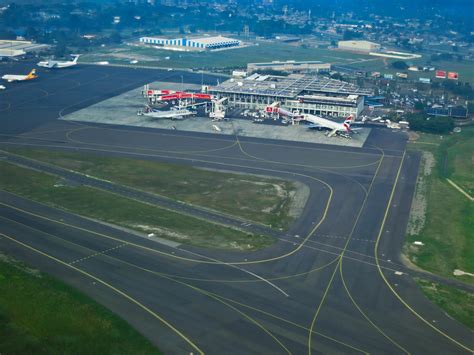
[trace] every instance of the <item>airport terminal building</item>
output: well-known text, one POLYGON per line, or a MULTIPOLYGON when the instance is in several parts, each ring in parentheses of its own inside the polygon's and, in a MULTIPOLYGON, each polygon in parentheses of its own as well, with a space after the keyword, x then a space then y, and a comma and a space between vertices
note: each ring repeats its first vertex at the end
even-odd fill
POLYGON ((231 79, 209 89, 210 93, 220 97, 227 97, 229 107, 252 109, 263 109, 274 102, 279 102, 281 106, 292 111, 298 110, 298 112, 325 116, 345 117, 351 114, 356 117, 364 110, 364 97, 373 95, 372 90, 362 88, 349 83, 319 76, 294 74, 287 77, 280 76, 254 74, 244 79, 231 79))

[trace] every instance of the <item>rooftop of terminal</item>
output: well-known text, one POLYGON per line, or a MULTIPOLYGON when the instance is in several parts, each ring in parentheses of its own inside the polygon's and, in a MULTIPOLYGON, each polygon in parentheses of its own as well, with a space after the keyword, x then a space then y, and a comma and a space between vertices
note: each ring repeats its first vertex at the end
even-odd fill
POLYGON ((249 94, 267 96, 277 96, 281 97, 294 98, 301 95, 315 95, 320 94, 343 95, 355 95, 368 96, 373 95, 372 89, 363 88, 350 83, 321 76, 294 74, 287 76, 263 75, 256 73, 244 79, 230 79, 214 87, 211 91, 223 93, 232 93, 249 94))

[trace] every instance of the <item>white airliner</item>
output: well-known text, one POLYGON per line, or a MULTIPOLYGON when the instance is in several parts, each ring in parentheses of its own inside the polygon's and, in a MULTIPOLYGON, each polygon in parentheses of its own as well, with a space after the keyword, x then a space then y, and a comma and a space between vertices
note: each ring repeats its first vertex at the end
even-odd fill
POLYGON ((35 69, 32 69, 30 73, 26 75, 22 75, 8 74, 3 75, 2 78, 3 80, 7 80, 8 82, 21 81, 31 80, 37 78, 36 71, 35 69))
POLYGON ((350 138, 349 134, 353 132, 358 129, 351 129, 351 124, 353 121, 353 116, 351 115, 345 118, 343 123, 334 122, 334 121, 317 116, 308 114, 304 114, 302 118, 312 124, 308 128, 322 128, 331 130, 327 134, 328 137, 333 137, 331 136, 339 135, 346 138, 350 138))
POLYGON ((348 116, 343 123, 339 123, 334 121, 317 116, 309 114, 304 114, 294 113, 285 109, 278 107, 278 103, 274 103, 266 107, 265 111, 268 113, 275 113, 292 118, 295 121, 306 121, 311 123, 310 128, 322 128, 330 130, 327 134, 328 138, 337 135, 347 138, 351 138, 349 134, 359 129, 352 129, 351 126, 354 120, 352 115, 348 116))
POLYGON ((191 116, 195 115, 196 113, 187 109, 177 109, 166 111, 155 110, 146 105, 144 110, 138 111, 137 116, 144 116, 152 118, 157 118, 157 119, 161 118, 175 120, 180 120, 185 118, 191 116))
POLYGON ((40 61, 40 62, 36 64, 41 67, 52 69, 53 68, 64 68, 71 67, 77 65, 77 61, 79 57, 79 55, 75 55, 73 60, 67 61, 55 61, 51 60, 45 61, 40 61))

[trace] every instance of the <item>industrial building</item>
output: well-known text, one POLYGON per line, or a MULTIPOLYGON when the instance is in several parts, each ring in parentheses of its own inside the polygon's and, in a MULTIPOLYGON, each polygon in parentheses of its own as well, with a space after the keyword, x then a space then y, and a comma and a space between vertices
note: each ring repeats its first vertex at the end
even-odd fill
POLYGON ((227 97, 229 106, 250 109, 263 109, 274 102, 279 102, 281 106, 292 111, 298 110, 299 112, 325 116, 344 117, 352 114, 356 117, 361 113, 364 107, 364 97, 373 95, 372 90, 362 88, 349 83, 319 76, 294 74, 287 76, 261 75, 256 73, 244 79, 230 79, 216 86, 209 89, 210 93, 220 97, 227 97))
POLYGON ((149 37, 142 37, 138 40, 142 43, 147 44, 161 46, 169 48, 172 48, 188 50, 196 50, 198 51, 220 49, 225 48, 236 47, 241 45, 241 41, 221 36, 213 36, 215 37, 185 38, 179 38, 171 39, 167 38, 149 37))
POLYGON ((348 41, 339 41, 338 44, 338 49, 350 51, 369 53, 371 52, 375 52, 379 51, 381 47, 380 44, 375 43, 373 42, 362 40, 352 40, 348 41))
POLYGON ((0 40, 0 57, 16 57, 24 55, 28 53, 36 52, 40 52, 46 50, 50 48, 50 46, 45 44, 40 44, 34 43, 30 41, 18 40, 0 40))
POLYGON ((298 61, 291 60, 287 61, 275 61, 267 63, 247 63, 247 71, 249 74, 255 72, 270 70, 286 72, 310 72, 331 71, 331 64, 318 61, 298 61))

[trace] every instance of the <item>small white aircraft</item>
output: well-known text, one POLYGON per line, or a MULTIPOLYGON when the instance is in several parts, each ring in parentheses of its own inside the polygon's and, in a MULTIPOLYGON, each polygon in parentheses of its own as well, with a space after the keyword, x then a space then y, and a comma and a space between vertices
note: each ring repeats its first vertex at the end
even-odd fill
POLYGON ((26 75, 25 75, 6 74, 2 76, 2 79, 8 81, 8 82, 21 81, 31 80, 37 78, 36 71, 35 69, 32 69, 30 73, 26 75))
POLYGON ((36 64, 41 67, 52 69, 53 68, 64 68, 71 67, 77 65, 77 61, 79 57, 79 55, 75 55, 73 59, 74 60, 66 61, 55 61, 51 60, 45 61, 40 61, 40 62, 36 64))

